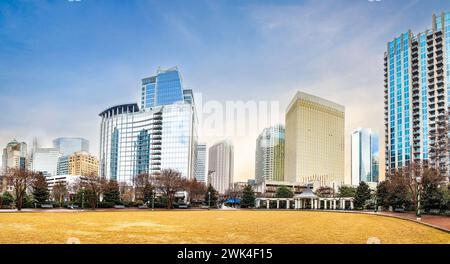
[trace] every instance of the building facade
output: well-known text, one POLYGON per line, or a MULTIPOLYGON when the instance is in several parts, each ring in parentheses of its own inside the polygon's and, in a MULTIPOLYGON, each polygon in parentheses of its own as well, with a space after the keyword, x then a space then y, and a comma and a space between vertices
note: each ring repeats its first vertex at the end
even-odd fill
POLYGON ((359 128, 352 132, 351 139, 351 181, 352 185, 358 185, 362 181, 368 183, 374 183, 378 182, 379 178, 379 138, 377 133, 371 131, 371 129, 365 128, 359 128))
POLYGON ((195 171, 195 177, 197 181, 206 183, 207 180, 206 175, 206 164, 207 152, 207 148, 206 144, 200 143, 197 146, 196 166, 195 171))
POLYGON ((344 130, 345 110, 344 106, 338 104, 313 95, 302 92, 297 93, 287 108, 285 128, 285 168, 284 179, 289 182, 308 183, 312 183, 316 186, 323 186, 336 187, 344 183, 344 130))
POLYGON ((86 152, 77 152, 72 155, 69 156, 68 161, 68 174, 70 175, 93 176, 98 176, 99 163, 96 157, 93 156, 86 152))
POLYGON ((101 113, 100 134, 100 175, 107 178, 133 185, 135 176, 141 173, 159 173, 164 169, 172 168, 179 171, 183 177, 190 179, 194 178, 197 137, 197 120, 193 95, 191 90, 183 90, 183 85, 177 67, 164 71, 159 69, 156 75, 142 80, 143 85, 142 89, 141 104, 145 107, 140 109, 136 103, 115 106, 107 109, 101 113))
POLYGON ((417 34, 407 31, 387 43, 387 50, 384 55, 384 105, 386 173, 409 164, 414 160, 420 161, 439 166, 439 160, 448 160, 448 152, 439 150, 442 145, 448 142, 448 117, 450 94, 449 84, 450 72, 450 11, 439 15, 433 15, 431 28, 417 34))
POLYGON ((41 172, 42 172, 45 177, 57 175, 58 161, 61 155, 58 148, 33 148, 30 158, 31 170, 41 172))
POLYGON ((57 175, 68 175, 69 173, 69 157, 71 156, 62 156, 58 159, 57 170, 57 175))
POLYGON ((89 152, 89 141, 83 138, 76 138, 60 137, 62 138, 57 138, 53 140, 53 147, 58 149, 62 156, 67 156, 73 154, 73 153, 82 151, 89 152))
POLYGON ((9 142, 5 148, 3 149, 2 162, 3 169, 2 170, 5 175, 7 171, 7 170, 11 168, 18 169, 26 169, 27 167, 27 144, 24 142, 19 142, 16 140, 12 140, 14 141, 9 142))
POLYGON ((232 187, 234 174, 234 150, 233 146, 230 141, 225 140, 215 144, 209 148, 208 161, 208 170, 210 179, 211 180, 207 183, 212 185, 220 194, 224 194, 232 187))
POLYGON ((265 128, 256 140, 255 161, 255 180, 259 183, 265 180, 278 181, 284 181, 285 138, 285 128, 281 125, 277 125, 269 128, 265 128))

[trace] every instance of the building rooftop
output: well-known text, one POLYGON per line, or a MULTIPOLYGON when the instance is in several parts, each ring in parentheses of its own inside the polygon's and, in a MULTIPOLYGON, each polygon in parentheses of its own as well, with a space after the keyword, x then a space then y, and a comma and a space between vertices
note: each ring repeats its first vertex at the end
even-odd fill
POLYGON ((307 101, 325 106, 329 107, 342 112, 345 112, 345 108, 344 106, 326 99, 313 95, 300 91, 298 91, 293 98, 287 108, 286 112, 290 112, 289 111, 292 107, 298 100, 302 100, 307 101))

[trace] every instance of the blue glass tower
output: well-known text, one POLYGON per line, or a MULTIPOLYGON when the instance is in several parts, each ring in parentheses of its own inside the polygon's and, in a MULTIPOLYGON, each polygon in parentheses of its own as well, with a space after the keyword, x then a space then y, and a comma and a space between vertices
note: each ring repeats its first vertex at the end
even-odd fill
POLYGON ((450 76, 449 66, 450 52, 450 11, 437 16, 433 14, 433 21, 432 28, 417 34, 407 31, 388 43, 384 58, 384 103, 386 172, 403 167, 414 161, 423 161, 433 166, 444 160, 448 161, 448 153, 439 151, 439 144, 444 141, 448 142, 448 135, 440 132, 448 129, 448 114, 450 103, 450 88, 448 80, 450 76))
POLYGON ((183 101, 185 97, 183 92, 182 81, 180 74, 177 67, 175 67, 165 70, 159 68, 156 75, 151 77, 145 78, 142 81, 141 109, 154 107, 156 106, 167 105, 182 101, 183 101))

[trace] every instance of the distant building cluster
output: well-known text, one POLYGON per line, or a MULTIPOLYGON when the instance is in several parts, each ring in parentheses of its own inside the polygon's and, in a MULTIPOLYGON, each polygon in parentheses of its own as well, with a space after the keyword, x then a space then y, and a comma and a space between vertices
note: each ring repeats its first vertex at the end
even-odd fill
MULTIPOLYGON (((14 140, 7 144, 3 151, 2 159, 3 163, 2 173, 6 174, 8 169, 26 169, 42 173, 47 179, 58 176, 79 176, 98 175, 98 162, 97 158, 89 153, 89 141, 82 138, 58 138, 53 141, 53 147, 41 147, 38 140, 35 137, 30 151, 28 152, 27 143, 14 140)), ((9 188, 5 183, 2 188, 5 190, 9 188)))
MULTIPOLYGON (((183 79, 177 67, 166 69, 158 68, 155 75, 141 79, 140 102, 121 104, 107 108, 100 113, 100 130, 99 159, 89 153, 89 141, 82 138, 56 138, 52 147, 41 147, 36 139, 29 152, 25 142, 11 141, 3 150, 3 174, 9 168, 32 169, 53 180, 62 175, 96 175, 134 186, 136 176, 143 173, 156 174, 168 168, 178 170, 184 178, 210 184, 221 194, 225 194, 232 188, 251 184, 257 192, 272 195, 277 187, 285 186, 297 193, 310 186, 314 189, 327 186, 329 190, 335 190, 344 184, 344 168, 345 138, 350 139, 351 185, 357 185, 361 182, 376 184, 380 179, 380 171, 387 172, 409 165, 415 160, 430 164, 450 159, 448 151, 439 151, 439 144, 448 140, 448 119, 450 100, 450 71, 446 70, 450 64, 450 12, 433 16, 432 28, 417 34, 407 31, 387 43, 387 49, 384 55, 384 118, 385 168, 380 168, 379 134, 370 128, 358 128, 347 135, 345 131, 345 107, 329 100, 300 91, 295 94, 286 110, 284 124, 264 128, 256 139, 254 179, 248 182, 236 182, 234 172, 234 146, 230 140, 222 140, 210 146, 198 142, 198 123, 193 91, 184 88, 183 79)), ((301 207, 301 200, 295 205, 301 207)))

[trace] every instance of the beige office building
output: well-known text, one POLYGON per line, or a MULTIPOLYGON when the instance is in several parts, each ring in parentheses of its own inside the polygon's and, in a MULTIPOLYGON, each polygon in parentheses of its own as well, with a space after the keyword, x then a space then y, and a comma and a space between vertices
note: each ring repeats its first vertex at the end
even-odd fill
POLYGON ((338 104, 313 95, 298 91, 287 109, 286 115, 285 134, 285 181, 291 182, 308 183, 313 183, 314 187, 323 186, 336 187, 344 183, 344 130, 345 110, 344 106, 338 104))
POLYGON ((69 155, 68 164, 68 174, 71 175, 76 175, 89 176, 93 175, 98 176, 99 164, 98 159, 86 152, 77 152, 70 156, 69 155))

